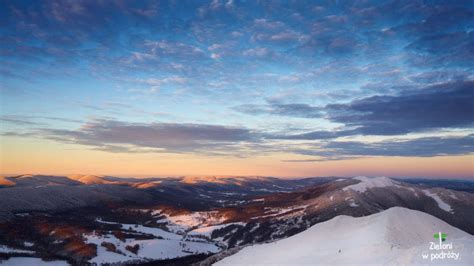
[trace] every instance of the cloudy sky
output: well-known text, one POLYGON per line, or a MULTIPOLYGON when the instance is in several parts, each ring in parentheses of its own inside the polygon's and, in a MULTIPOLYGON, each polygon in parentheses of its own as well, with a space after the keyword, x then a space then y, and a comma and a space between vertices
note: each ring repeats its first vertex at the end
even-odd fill
POLYGON ((155 175, 207 174, 292 176, 369 175, 443 177, 474 177, 474 1, 465 1, 205 1, 2 1, 0 11, 1 36, 0 93, 1 174, 41 173, 46 174, 64 174, 81 173, 147 176, 155 175))

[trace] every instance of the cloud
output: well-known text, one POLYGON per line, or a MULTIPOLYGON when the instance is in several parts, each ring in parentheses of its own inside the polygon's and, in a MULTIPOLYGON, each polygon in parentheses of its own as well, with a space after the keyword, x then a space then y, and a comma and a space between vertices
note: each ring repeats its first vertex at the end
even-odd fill
POLYGON ((197 124, 159 123, 130 123, 112 120, 96 119, 88 122, 76 130, 50 129, 43 128, 38 131, 39 135, 45 138, 67 143, 86 145, 102 150, 119 151, 142 151, 178 153, 193 152, 211 153, 217 151, 224 152, 224 147, 229 147, 237 144, 241 142, 252 142, 257 140, 256 136, 249 129, 214 125, 197 124))
POLYGON ((364 135, 394 135, 445 128, 466 128, 474 126, 474 81, 463 81, 461 82, 447 83, 420 89, 414 92, 407 92, 401 95, 395 96, 375 96, 353 101, 348 104, 332 104, 325 107, 329 119, 333 122, 342 123, 351 128, 355 128, 355 132, 364 135))
POLYGON ((184 85, 188 83, 188 78, 182 76, 176 75, 172 75, 170 76, 162 77, 156 78, 158 77, 138 78, 124 78, 120 77, 116 80, 129 83, 133 85, 134 87, 127 89, 127 91, 140 93, 147 94, 152 94, 160 91, 164 87, 172 87, 177 86, 184 85))
POLYGON ((462 66, 467 67, 474 67, 474 32, 459 31, 457 32, 441 33, 424 36, 416 40, 407 46, 406 49, 412 53, 408 61, 408 62, 417 66, 429 66, 433 68, 444 68, 448 66, 458 67, 462 66))
POLYGON ((314 156, 314 159, 292 160, 284 160, 288 162, 304 162, 313 161, 344 160, 370 156, 393 156, 426 157, 454 155, 464 155, 474 153, 474 134, 460 137, 425 137, 414 139, 394 139, 385 141, 368 143, 359 141, 338 141, 333 139, 345 133, 340 132, 318 131, 292 136, 271 134, 240 127, 232 127, 219 125, 176 123, 131 123, 108 119, 96 119, 88 121, 76 130, 38 128, 29 132, 3 132, 1 136, 38 137, 69 144, 75 144, 88 146, 95 150, 118 153, 198 153, 202 155, 212 155, 245 157, 251 155, 261 155, 267 153, 281 153, 314 156), (306 139, 310 142, 300 143, 306 139))
POLYGON ((258 28, 269 29, 274 30, 283 28, 285 25, 283 22, 279 21, 274 21, 264 18, 259 18, 254 20, 254 27, 258 28))
MULTIPOLYGON (((77 129, 52 129, 40 124, 46 118, 2 117, 6 127, 44 127, 29 134, 65 142, 87 145, 95 149, 113 152, 176 152, 228 153, 276 151, 323 154, 324 160, 349 158, 360 149, 359 156, 387 152, 392 148, 399 154, 410 145, 420 144, 427 148, 430 141, 451 141, 447 139, 428 139, 424 142, 340 143, 338 138, 359 135, 402 135, 414 132, 428 133, 443 128, 473 128, 473 109, 473 6, 467 1, 452 1, 433 4, 416 1, 385 1, 329 2, 320 7, 309 1, 235 1, 229 0, 189 1, 185 4, 174 1, 62 1, 52 0, 27 3, 22 1, 6 1, 2 14, 5 37, 1 40, 2 46, 4 87, 13 88, 4 94, 11 113, 20 113, 33 105, 38 110, 51 110, 55 106, 62 106, 65 98, 78 99, 80 108, 69 122, 85 125, 77 129), (153 115, 166 109, 171 118, 223 121, 231 121, 251 126, 255 121, 237 121, 226 112, 230 103, 237 112, 263 116, 267 126, 279 134, 257 132, 243 126, 239 128, 198 124, 120 122, 112 119, 84 121, 89 113, 101 118, 113 111, 117 117, 136 117, 147 109, 153 115), (124 100, 130 91, 147 92, 142 102, 135 97, 128 102, 131 108, 89 103, 124 100), (37 94, 49 99, 40 102, 36 97, 15 98, 20 90, 31 91, 42 87, 47 88, 37 94), (343 125, 334 131, 324 130, 308 131, 317 127, 319 122, 343 125), (304 130, 281 128, 282 124, 292 122, 294 117, 308 120, 294 119, 295 123, 307 123, 304 130), (157 91, 163 88, 160 98, 150 94, 157 91), (60 84, 72 84, 74 88, 60 88, 60 84), (304 142, 309 146, 295 147, 304 142), (186 110, 201 110, 191 114, 186 110)), ((438 154, 418 151, 413 154, 438 154)))
POLYGON ((144 46, 149 49, 150 53, 157 56, 163 56, 167 55, 179 57, 192 57, 192 58, 204 56, 204 51, 200 48, 192 45, 179 42, 173 42, 165 40, 153 41, 145 41, 144 46))
POLYGON ((427 137, 410 140, 387 141, 372 143, 367 143, 352 141, 331 141, 322 145, 317 149, 295 150, 295 153, 314 156, 321 156, 322 160, 339 158, 343 159, 369 156, 396 156, 419 157, 428 157, 452 155, 464 155, 474 153, 474 134, 462 137, 427 137))
POLYGON ((150 85, 161 85, 170 83, 174 83, 183 84, 187 82, 186 78, 178 76, 170 76, 172 77, 168 77, 160 79, 154 78, 142 79, 136 80, 139 82, 144 83, 150 85))
POLYGON ((256 47, 258 48, 253 48, 243 51, 243 55, 246 56, 250 57, 263 58, 267 58, 272 57, 276 54, 270 49, 265 47, 256 47))
POLYGON ((287 140, 324 140, 338 138, 338 137, 351 135, 351 131, 327 131, 321 130, 319 131, 314 131, 306 133, 301 134, 289 135, 274 135, 268 138, 287 140))
POLYGON ((339 156, 335 157, 323 157, 319 159, 293 159, 281 160, 282 162, 297 163, 319 162, 332 161, 348 160, 360 158, 361 157, 342 156, 339 156))
POLYGON ((468 80, 470 73, 463 71, 431 71, 425 72, 415 74, 407 77, 410 80, 417 83, 428 84, 439 84, 449 82, 459 82, 464 80, 468 80))
MULTIPOLYGON (((178 41, 160 40, 140 40, 139 44, 133 48, 137 50, 131 52, 126 56, 122 56, 120 62, 127 66, 137 66, 151 64, 151 65, 163 67, 163 59, 172 59, 171 64, 177 64, 181 61, 201 60, 206 58, 206 54, 204 50, 194 45, 178 41)), ((168 69, 173 67, 168 65, 168 69)))
POLYGON ((22 126, 43 126, 47 123, 42 122, 38 122, 38 120, 46 120, 63 122, 72 123, 79 123, 83 122, 81 120, 68 118, 50 116, 30 115, 3 115, 1 116, 0 117, 0 121, 4 122, 22 126))
POLYGON ((292 30, 284 30, 284 31, 272 34, 273 33, 258 33, 253 35, 252 38, 253 41, 268 42, 303 42, 309 39, 308 35, 303 34, 299 32, 292 30))
POLYGON ((217 53, 211 53, 211 56, 210 57, 215 60, 217 60, 221 58, 221 54, 217 53))
POLYGON ((297 135, 281 137, 285 139, 324 139, 355 135, 396 135, 433 130, 444 128, 471 128, 474 124, 474 81, 467 80, 463 81, 450 82, 408 91, 400 95, 392 96, 375 96, 358 99, 346 104, 330 104, 322 107, 301 103, 284 104, 277 102, 270 102, 265 105, 244 104, 234 107, 235 111, 253 115, 263 115, 261 114, 307 118, 326 118, 331 122, 344 124, 345 128, 341 131, 333 132, 318 131, 297 135))
POLYGON ((420 12, 424 15, 423 19, 413 21, 408 21, 393 28, 394 31, 399 32, 407 36, 415 36, 430 35, 436 32, 450 32, 466 25, 472 24, 472 17, 474 14, 472 7, 465 5, 465 2, 461 1, 453 1, 455 2, 446 3, 442 5, 421 5, 416 8, 411 8, 412 12, 420 12))
POLYGON ((284 45, 284 44, 292 46, 306 41, 309 39, 309 35, 301 32, 297 29, 291 27, 282 21, 274 20, 267 18, 258 18, 254 20, 252 27, 251 25, 253 34, 251 36, 251 41, 272 44, 284 45))
POLYGON ((13 116, 2 116, 1 118, 0 116, 0 121, 2 121, 6 123, 11 123, 17 125, 24 126, 41 125, 41 123, 36 122, 32 121, 28 118, 13 116))
POLYGON ((211 51, 219 50, 226 47, 224 46, 226 45, 218 44, 215 43, 208 47, 208 50, 211 51))
POLYGON ((244 105, 235 106, 233 109, 239 112, 254 115, 259 115, 264 114, 282 116, 296 117, 307 118, 321 118, 323 115, 323 108, 307 104, 295 103, 285 104, 287 103, 281 103, 277 101, 269 101, 268 105, 243 104, 244 105))
POLYGON ((198 12, 199 16, 204 17, 211 15, 214 15, 215 13, 228 11, 226 12, 232 11, 235 7, 234 1, 232 0, 220 1, 222 0, 212 0, 207 4, 198 8, 198 12))

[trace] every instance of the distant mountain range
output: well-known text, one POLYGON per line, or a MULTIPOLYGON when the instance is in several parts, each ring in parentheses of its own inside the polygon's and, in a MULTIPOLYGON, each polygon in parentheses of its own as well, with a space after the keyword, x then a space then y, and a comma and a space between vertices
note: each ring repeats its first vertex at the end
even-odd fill
POLYGON ((423 212, 443 221, 469 234, 474 234, 474 194, 469 192, 470 181, 455 183, 448 181, 399 180, 381 177, 279 179, 271 177, 192 176, 166 178, 123 178, 88 175, 60 176, 23 175, 0 178, 0 260, 15 257, 37 257, 77 264, 115 262, 185 265, 214 262, 249 245, 277 241, 305 231, 342 215, 354 217, 370 216, 394 207, 400 207, 423 212), (432 186, 441 185, 459 190, 432 186))
POLYGON ((198 177, 154 178, 121 178, 106 176, 83 175, 65 176, 21 175, 20 176, 4 177, 0 178, 0 221, 14 218, 13 213, 31 211, 55 211, 81 207, 104 205, 108 203, 116 203, 133 205, 170 204, 187 208, 193 210, 212 207, 221 207, 225 205, 230 205, 247 197, 278 192, 289 192, 309 186, 329 182, 332 178, 313 178, 290 180, 266 177, 198 177))

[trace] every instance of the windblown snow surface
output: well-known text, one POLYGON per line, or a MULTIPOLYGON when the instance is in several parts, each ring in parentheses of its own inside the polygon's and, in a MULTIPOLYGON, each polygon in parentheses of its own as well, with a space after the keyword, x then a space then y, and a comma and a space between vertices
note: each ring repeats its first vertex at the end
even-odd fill
POLYGON ((399 207, 394 207, 379 213, 364 217, 357 218, 346 216, 338 216, 328 221, 315 225, 303 232, 283 240, 270 243, 245 247, 237 253, 217 262, 216 265, 346 265, 393 265, 428 264, 453 265, 471 265, 474 258, 474 237, 467 233, 456 228, 433 216, 422 212, 399 207), (430 250, 430 241, 436 244, 440 242, 433 235, 439 232, 445 233, 447 237, 443 244, 452 243, 452 249, 430 250), (450 252, 459 253, 458 259, 450 258, 438 259, 430 257, 441 252, 450 252), (424 254, 428 258, 423 258, 424 254))

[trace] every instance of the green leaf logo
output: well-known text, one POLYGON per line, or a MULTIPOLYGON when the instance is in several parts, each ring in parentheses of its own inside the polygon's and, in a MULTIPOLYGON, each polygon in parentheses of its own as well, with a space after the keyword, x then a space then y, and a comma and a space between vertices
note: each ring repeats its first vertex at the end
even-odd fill
POLYGON ((441 236, 441 240, 443 241, 447 240, 446 239, 447 234, 445 233, 436 233, 435 235, 434 233, 434 238, 437 239, 439 239, 441 236))

